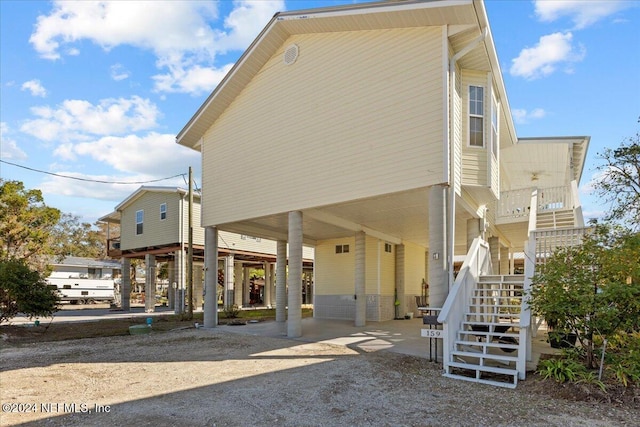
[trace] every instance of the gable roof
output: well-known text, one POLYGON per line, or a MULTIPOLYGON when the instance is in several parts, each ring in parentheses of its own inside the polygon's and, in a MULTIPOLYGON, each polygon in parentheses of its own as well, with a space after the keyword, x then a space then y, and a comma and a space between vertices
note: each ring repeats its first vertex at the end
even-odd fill
MULTIPOLYGON (((156 186, 141 186, 124 200, 115 207, 114 211, 98 219, 98 222, 119 223, 121 217, 120 212, 125 208, 144 195, 151 192, 156 193, 176 193, 184 197, 188 194, 188 190, 178 187, 156 186)), ((194 191, 194 202, 200 200, 200 191, 194 191)))
POLYGON ((471 68, 493 71, 503 104, 502 119, 508 130, 511 140, 515 142, 516 135, 495 49, 489 27, 487 15, 481 0, 434 0, 389 1, 276 13, 273 17, 176 137, 177 143, 194 149, 198 147, 204 134, 291 35, 306 34, 447 25, 448 36, 455 53, 472 39, 485 32, 484 49, 477 49, 460 60, 464 67, 466 62, 471 68))

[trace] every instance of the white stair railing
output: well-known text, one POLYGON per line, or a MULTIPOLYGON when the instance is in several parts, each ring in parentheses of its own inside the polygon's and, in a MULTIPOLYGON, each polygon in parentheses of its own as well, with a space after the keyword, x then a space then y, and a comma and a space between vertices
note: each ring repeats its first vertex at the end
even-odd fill
POLYGON ((451 359, 451 352, 455 350, 456 335, 461 326, 465 316, 472 294, 481 275, 491 274, 491 261, 488 243, 477 237, 474 240, 463 263, 452 288, 449 293, 438 318, 438 322, 443 323, 443 366, 447 372, 451 359))

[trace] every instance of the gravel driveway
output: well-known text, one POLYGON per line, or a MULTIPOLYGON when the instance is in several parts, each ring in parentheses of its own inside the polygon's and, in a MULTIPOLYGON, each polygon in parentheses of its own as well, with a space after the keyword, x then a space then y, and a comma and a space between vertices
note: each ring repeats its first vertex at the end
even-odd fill
POLYGON ((422 358, 384 351, 369 352, 344 346, 234 333, 231 327, 210 330, 193 329, 151 334, 23 345, 4 345, 0 353, 0 399, 3 411, 0 415, 0 425, 65 426, 352 426, 629 426, 640 424, 640 408, 623 409, 603 404, 550 399, 540 391, 540 384, 533 376, 513 390, 442 378, 440 365, 422 358))

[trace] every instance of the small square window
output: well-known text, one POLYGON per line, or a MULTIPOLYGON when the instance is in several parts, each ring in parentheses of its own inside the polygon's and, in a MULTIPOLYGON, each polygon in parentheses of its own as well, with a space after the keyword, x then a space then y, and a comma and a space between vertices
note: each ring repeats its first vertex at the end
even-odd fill
POLYGON ((335 249, 335 253, 338 254, 345 253, 349 253, 349 245, 336 245, 335 249))
POLYGON ((385 243, 385 252, 390 253, 392 253, 392 245, 388 243, 385 243))

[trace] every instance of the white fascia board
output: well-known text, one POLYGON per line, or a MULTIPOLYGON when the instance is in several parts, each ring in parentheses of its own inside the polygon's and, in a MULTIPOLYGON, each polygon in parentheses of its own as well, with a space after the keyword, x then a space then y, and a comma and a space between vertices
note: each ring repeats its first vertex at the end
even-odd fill
POLYGON ((470 5, 473 0, 433 0, 429 1, 419 0, 403 3, 384 1, 386 2, 367 3, 345 6, 331 7, 288 12, 284 12, 278 15, 277 19, 281 21, 286 20, 309 19, 320 17, 332 17, 350 15, 348 16, 366 14, 392 12, 421 9, 438 8, 456 6, 470 5))

